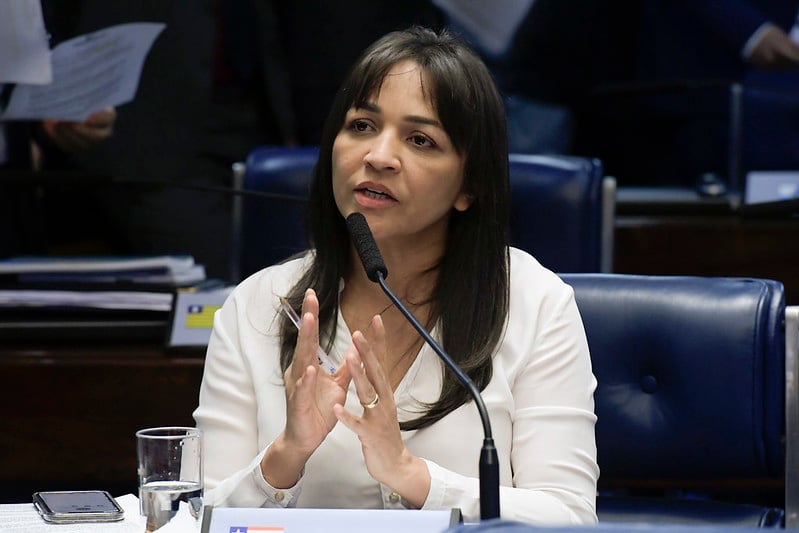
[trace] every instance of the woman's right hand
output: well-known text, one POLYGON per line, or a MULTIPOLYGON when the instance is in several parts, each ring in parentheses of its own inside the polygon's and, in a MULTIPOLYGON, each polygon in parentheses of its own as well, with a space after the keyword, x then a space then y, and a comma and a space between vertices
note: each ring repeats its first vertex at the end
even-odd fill
POLYGON ((307 289, 303 303, 300 327, 293 361, 284 374, 287 404, 287 418, 285 431, 286 441, 299 450, 305 451, 309 456, 321 443, 338 421, 331 407, 337 403, 344 404, 350 381, 350 374, 345 365, 341 365, 335 374, 329 375, 320 368, 316 354, 319 343, 318 314, 319 304, 313 289, 307 289))
POLYGON ((344 404, 351 377, 346 364, 342 364, 335 374, 329 375, 320 368, 316 354, 319 343, 318 313, 319 309, 318 299, 313 289, 307 289, 303 303, 300 328, 292 362, 283 374, 286 392, 286 427, 267 451, 261 465, 265 480, 274 488, 287 488, 293 486, 299 478, 306 461, 338 422, 332 407, 337 404, 344 404))

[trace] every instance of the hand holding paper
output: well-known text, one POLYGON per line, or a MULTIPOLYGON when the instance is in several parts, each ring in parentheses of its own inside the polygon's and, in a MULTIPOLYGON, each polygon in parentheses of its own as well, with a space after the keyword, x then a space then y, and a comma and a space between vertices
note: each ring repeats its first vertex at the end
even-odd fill
POLYGON ((57 119, 67 121, 82 122, 97 111, 127 103, 134 98, 145 58, 156 38, 166 26, 161 23, 129 23, 110 27, 63 42, 52 50, 53 83, 45 85, 32 85, 20 84, 13 88, 6 110, 0 110, 0 120, 57 119))
POLYGON ((85 121, 81 122, 54 120, 43 120, 42 126, 47 135, 63 150, 67 152, 76 152, 86 150, 98 143, 111 137, 116 119, 116 110, 112 106, 91 114, 85 121))

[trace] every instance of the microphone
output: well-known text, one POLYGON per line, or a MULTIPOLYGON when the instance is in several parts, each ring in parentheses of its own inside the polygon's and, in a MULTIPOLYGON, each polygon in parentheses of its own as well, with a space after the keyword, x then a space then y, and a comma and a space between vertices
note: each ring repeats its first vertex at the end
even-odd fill
POLYGON ((480 416, 484 432, 484 439, 479 463, 480 503, 481 519, 486 520, 500 517, 499 479, 499 464, 497 451, 493 440, 488 413, 479 390, 469 376, 463 372, 460 368, 418 321, 415 317, 385 283, 385 279, 388 275, 387 269, 365 218, 362 214, 356 212, 347 217, 346 222, 349 233, 369 279, 378 284, 394 304, 468 391, 474 400, 480 416))

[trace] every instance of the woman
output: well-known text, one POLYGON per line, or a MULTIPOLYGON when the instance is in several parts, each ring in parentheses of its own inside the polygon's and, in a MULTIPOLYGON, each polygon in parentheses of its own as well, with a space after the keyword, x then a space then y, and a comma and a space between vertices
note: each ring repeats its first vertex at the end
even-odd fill
POLYGON ((466 392, 377 286, 368 279, 347 234, 344 218, 355 211, 365 215, 388 268, 387 283, 483 391, 500 460, 502 518, 542 523, 595 523, 596 458, 593 405, 594 381, 584 332, 571 289, 527 254, 507 247, 508 189, 507 143, 501 99, 485 66, 471 50, 449 34, 414 28, 382 37, 363 54, 338 93, 325 128, 309 202, 313 252, 261 271, 242 282, 216 316, 195 421, 205 431, 207 500, 214 505, 311 507, 461 509, 467 521, 479 518, 478 459, 483 436, 480 419, 466 392), (300 331, 280 313, 280 296, 302 311, 300 331), (316 364, 316 349, 320 344, 339 368, 331 375, 316 364))

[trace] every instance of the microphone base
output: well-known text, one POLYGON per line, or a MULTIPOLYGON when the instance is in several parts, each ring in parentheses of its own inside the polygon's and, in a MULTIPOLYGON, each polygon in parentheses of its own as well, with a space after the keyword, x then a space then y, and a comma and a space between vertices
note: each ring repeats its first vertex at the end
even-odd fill
POLYGON ((499 489, 500 485, 499 474, 499 463, 497 451, 491 438, 485 438, 481 451, 479 467, 480 501, 481 520, 487 520, 499 518, 500 514, 500 498, 499 489))

